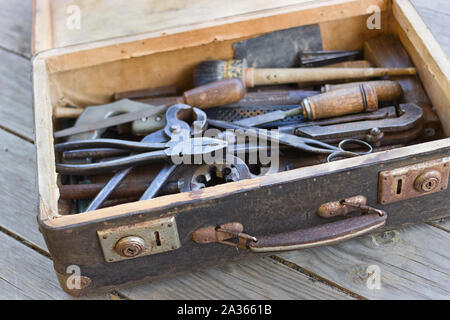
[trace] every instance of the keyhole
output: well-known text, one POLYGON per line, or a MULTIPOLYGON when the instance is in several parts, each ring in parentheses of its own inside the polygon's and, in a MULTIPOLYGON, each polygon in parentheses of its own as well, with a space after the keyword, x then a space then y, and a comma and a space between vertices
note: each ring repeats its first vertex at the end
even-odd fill
POLYGON ((161 242, 159 232, 155 232, 154 234, 155 236, 156 244, 157 246, 161 246, 161 242))
POLYGON ((128 247, 127 252, 129 255, 133 255, 134 254, 136 250, 132 248, 129 248, 128 247))
POLYGON ((396 190, 397 195, 401 194, 402 188, 402 179, 399 179, 397 182, 397 192, 396 190))

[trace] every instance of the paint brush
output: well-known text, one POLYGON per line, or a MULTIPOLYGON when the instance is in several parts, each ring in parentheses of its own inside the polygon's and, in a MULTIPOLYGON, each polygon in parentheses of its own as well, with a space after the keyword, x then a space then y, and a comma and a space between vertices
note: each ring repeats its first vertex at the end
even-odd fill
POLYGON ((209 60, 201 63, 194 69, 194 81, 196 86, 226 79, 231 79, 236 78, 242 80, 246 87, 253 87, 259 85, 266 85, 283 84, 304 82, 311 83, 316 83, 340 80, 359 80, 361 79, 388 76, 413 75, 417 72, 415 68, 317 68, 269 68, 263 69, 249 68, 245 59, 243 60, 230 60, 226 61, 220 60, 209 60))

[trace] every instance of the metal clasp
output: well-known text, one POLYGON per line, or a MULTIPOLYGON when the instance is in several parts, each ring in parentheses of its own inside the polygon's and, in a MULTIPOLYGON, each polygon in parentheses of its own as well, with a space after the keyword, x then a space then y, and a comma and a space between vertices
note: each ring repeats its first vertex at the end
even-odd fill
POLYGON ((197 230, 193 233, 193 240, 198 243, 205 244, 214 242, 243 249, 247 249, 249 241, 257 243, 258 239, 243 232, 243 224, 236 222, 225 224, 215 227, 213 226, 204 228, 197 230), (237 242, 225 241, 233 238, 238 238, 237 242))
POLYGON ((343 205, 352 207, 357 208, 361 210, 362 214, 376 213, 377 214, 381 217, 385 215, 387 213, 386 212, 380 209, 374 208, 364 204, 358 203, 349 202, 348 200, 343 200, 339 202, 343 205))

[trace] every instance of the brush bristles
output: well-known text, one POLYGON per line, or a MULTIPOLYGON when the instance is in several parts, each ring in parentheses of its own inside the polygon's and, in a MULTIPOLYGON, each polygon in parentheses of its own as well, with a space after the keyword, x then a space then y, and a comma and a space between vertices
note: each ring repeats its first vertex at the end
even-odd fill
POLYGON ((193 74, 195 86, 200 86, 209 83, 217 81, 224 80, 226 76, 226 68, 227 62, 220 60, 208 60, 210 61, 205 61, 199 64, 195 69, 193 74))
POLYGON ((217 60, 209 60, 201 63, 195 68, 194 73, 194 82, 196 86, 204 85, 212 82, 219 81, 227 79, 239 79, 244 80, 244 71, 247 67, 246 60, 231 60, 227 61, 217 60))

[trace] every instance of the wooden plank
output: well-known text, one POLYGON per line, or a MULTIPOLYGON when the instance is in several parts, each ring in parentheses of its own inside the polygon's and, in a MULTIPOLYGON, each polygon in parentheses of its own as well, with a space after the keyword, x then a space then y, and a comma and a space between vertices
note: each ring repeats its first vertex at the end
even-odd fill
POLYGON ((34 140, 32 101, 32 88, 30 71, 30 62, 26 59, 15 54, 0 49, 0 86, 2 94, 0 96, 0 126, 10 131, 14 132, 30 141, 34 140))
POLYGON ((194 300, 211 299, 290 299, 352 299, 352 297, 328 285, 312 279, 306 275, 288 267, 267 257, 254 259, 245 263, 230 265, 195 273, 189 274, 175 278, 151 283, 119 291, 131 299, 190 299, 194 300))
POLYGON ((0 46, 24 56, 30 57, 30 44, 31 42, 30 37, 32 10, 32 6, 31 1, 14 1, 14 4, 9 0, 0 0, 0 46))
POLYGON ((450 136, 450 109, 449 105, 450 97, 450 64, 446 55, 409 1, 405 0, 394 0, 392 8, 396 23, 392 23, 392 28, 397 34, 410 56, 417 69, 419 75, 426 90, 428 95, 432 102, 441 121, 444 132, 447 136, 450 136))
POLYGON ((450 35, 448 32, 448 25, 447 23, 450 18, 450 2, 446 0, 436 0, 432 1, 424 0, 410 0, 427 26, 431 31, 448 56, 450 56, 450 35))
POLYGON ((445 218, 447 219, 442 219, 428 223, 431 225, 446 231, 449 232, 450 232, 450 218, 445 218))
POLYGON ((337 245, 281 254, 282 258, 308 270, 312 270, 317 274, 364 297, 372 299, 448 299, 450 291, 450 282, 448 281, 450 272, 450 233, 428 225, 423 224, 411 227, 363 237, 337 245), (380 267, 381 283, 381 289, 369 289, 367 285, 368 277, 367 268, 372 265, 380 267))
POLYGON ((3 130, 0 130, 0 169, 0 203, 3 204, 0 210, 0 226, 14 233, 42 249, 46 249, 44 239, 38 230, 36 217, 38 213, 38 202, 36 193, 35 178, 35 150, 33 144, 3 130))
MULTIPOLYGON (((75 299, 65 293, 60 289, 58 281, 52 267, 51 260, 17 241, 4 233, 0 232, 0 253, 2 257, 0 260, 0 300, 13 299, 41 299, 45 300, 62 299, 75 299)), ((89 296, 82 299, 114 299, 116 296, 109 294, 101 294, 103 295, 89 296)))

